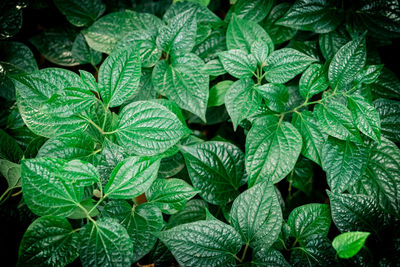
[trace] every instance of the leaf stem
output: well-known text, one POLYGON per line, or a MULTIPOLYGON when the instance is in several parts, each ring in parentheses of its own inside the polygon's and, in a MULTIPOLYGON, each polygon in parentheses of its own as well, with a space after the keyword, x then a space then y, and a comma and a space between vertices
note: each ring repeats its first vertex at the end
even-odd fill
POLYGON ((243 254, 241 258, 240 262, 243 262, 244 258, 245 260, 246 255, 249 245, 249 243, 246 243, 243 254))
POLYGON ((3 198, 8 199, 4 197, 8 195, 7 194, 11 191, 12 188, 7 188, 4 193, 0 196, 0 204, 3 200, 3 198))

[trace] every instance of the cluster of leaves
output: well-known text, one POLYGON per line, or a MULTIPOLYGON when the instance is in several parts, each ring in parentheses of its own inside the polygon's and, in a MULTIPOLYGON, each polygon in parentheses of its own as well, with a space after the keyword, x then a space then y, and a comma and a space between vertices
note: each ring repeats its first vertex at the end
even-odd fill
MULTIPOLYGON (((396 144, 400 139, 400 80, 382 64, 377 49, 400 35, 400 7, 397 1, 356 1, 298 0, 293 4, 268 0, 233 0, 223 20, 206 6, 220 8, 222 3, 206 1, 137 3, 130 7, 106 5, 100 0, 54 0, 54 4, 74 27, 48 29, 29 40, 49 62, 66 67, 89 63, 96 70, 94 74, 84 70, 77 73, 64 68, 45 68, 40 70, 30 49, 21 42, 1 41, 0 76, 0 96, 6 108, 1 111, 0 150, 0 172, 9 184, 0 201, 5 201, 17 190, 22 189, 21 204, 26 205, 36 217, 23 236, 19 250, 18 266, 65 266, 79 258, 83 266, 129 266, 139 260, 163 264, 176 260, 181 266, 231 266, 236 265, 273 266, 386 265, 394 264, 400 252, 399 234, 400 204, 400 151, 396 144), (325 179, 317 170, 326 174, 326 182, 318 187, 316 180, 325 179)), ((21 3, 10 1, 14 8, 2 9, 0 39, 8 38, 19 31, 14 21, 22 20, 21 3)))

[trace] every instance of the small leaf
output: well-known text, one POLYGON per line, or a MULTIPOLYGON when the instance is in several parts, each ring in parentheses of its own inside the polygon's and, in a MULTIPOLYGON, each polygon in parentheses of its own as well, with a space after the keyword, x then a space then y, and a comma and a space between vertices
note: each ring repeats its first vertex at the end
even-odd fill
POLYGON ((276 83, 269 83, 254 88, 256 88, 256 89, 264 99, 266 103, 266 106, 273 111, 280 113, 285 111, 286 109, 286 104, 289 100, 289 92, 287 87, 282 84, 276 83))
POLYGON ((332 243, 333 248, 335 249, 337 253, 340 258, 346 258, 344 259, 350 258, 356 255, 362 248, 363 247, 366 240, 370 234, 371 233, 365 232, 346 232, 348 233, 343 233, 335 237, 332 243))
POLYGON ((203 72, 211 76, 215 76, 216 77, 222 75, 226 73, 226 71, 223 66, 220 60, 218 59, 214 59, 209 61, 204 65, 203 70, 203 72))
POLYGON ((220 82, 213 86, 210 90, 208 102, 208 107, 219 106, 224 104, 225 102, 225 97, 226 93, 230 87, 234 82, 229 80, 225 80, 220 82))
POLYGON ((7 160, 0 159, 0 174, 6 179, 8 186, 8 188, 20 187, 21 185, 21 168, 19 164, 14 163, 7 160))
POLYGON ((218 54, 221 62, 227 72, 233 76, 239 79, 244 78, 248 78, 254 75, 257 65, 255 58, 250 54, 238 49, 234 49, 236 50, 231 50, 222 52, 218 54))
POLYGON ((300 94, 303 98, 308 100, 313 96, 327 89, 329 85, 329 83, 325 66, 318 64, 312 64, 302 75, 299 82, 299 86, 300 94))

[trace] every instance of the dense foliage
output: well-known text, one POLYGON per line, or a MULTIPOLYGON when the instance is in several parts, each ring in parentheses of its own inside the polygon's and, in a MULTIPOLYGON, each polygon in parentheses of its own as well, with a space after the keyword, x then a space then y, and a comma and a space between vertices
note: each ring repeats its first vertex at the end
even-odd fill
POLYGON ((74 0, 34 1, 27 5, 17 0, 0 3, 0 97, 2 106, 0 124, 0 173, 4 178, 1 185, 1 213, 15 224, 25 225, 19 242, 18 266, 64 266, 71 263, 87 266, 129 266, 135 263, 171 266, 175 261, 182 266, 320 266, 342 265, 357 266, 398 266, 400 257, 400 151, 396 143, 400 142, 400 80, 380 59, 379 51, 400 36, 400 6, 397 0, 330 1, 326 0, 298 0, 294 3, 268 0, 200 1, 124 1, 74 0), (51 28, 40 26, 36 35, 18 34, 24 19, 23 12, 56 12, 64 21, 51 28))

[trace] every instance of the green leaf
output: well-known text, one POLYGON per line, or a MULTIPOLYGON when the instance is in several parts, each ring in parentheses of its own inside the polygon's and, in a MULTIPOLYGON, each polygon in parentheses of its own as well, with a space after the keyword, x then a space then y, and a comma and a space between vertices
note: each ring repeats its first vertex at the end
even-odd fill
POLYGON ((313 113, 317 120, 321 130, 327 134, 342 140, 346 140, 348 139, 353 142, 357 142, 360 143, 361 139, 360 135, 353 120, 352 115, 349 109, 341 103, 332 101, 324 104, 319 104, 315 106, 313 113))
POLYGON ((0 173, 6 180, 9 188, 21 187, 21 168, 19 164, 14 163, 7 160, 0 159, 0 173))
POLYGON ((205 121, 205 115, 209 92, 209 77, 202 71, 204 64, 202 60, 195 55, 189 53, 184 56, 178 57, 172 57, 171 64, 168 64, 166 60, 159 61, 154 68, 152 79, 153 84, 159 93, 167 97, 178 104, 181 108, 191 112, 205 121))
POLYGON ((312 31, 318 33, 326 33, 332 31, 342 22, 343 16, 340 10, 332 6, 330 1, 326 0, 298 0, 289 10, 277 23, 279 25, 285 26, 301 30, 312 31))
POLYGON ((18 144, 15 139, 5 132, 4 130, 0 129, 0 158, 7 159, 13 162, 18 163, 19 163, 23 156, 23 152, 21 148, 18 144))
POLYGON ((76 187, 71 183, 57 177, 60 169, 64 166, 65 162, 64 160, 48 158, 37 158, 35 159, 23 160, 21 166, 22 190, 25 202, 30 209, 36 214, 40 216, 50 215, 59 216, 66 216, 71 215, 82 200, 83 196, 83 187, 76 187))
POLYGON ((226 80, 219 82, 216 84, 210 89, 208 103, 208 107, 219 106, 223 105, 225 102, 225 97, 226 93, 230 87, 231 87, 234 82, 230 80, 226 80))
POLYGON ((16 1, 6 1, 8 2, 3 1, 0 6, 1 14, 0 12, 1 22, 0 35, 0 39, 4 39, 9 38, 13 36, 18 33, 19 30, 21 29, 23 20, 22 9, 21 3, 16 1))
POLYGON ((400 81, 396 74, 395 74, 387 68, 383 68, 381 74, 374 83, 368 85, 373 94, 377 96, 377 97, 390 98, 400 99, 400 81))
POLYGON ((63 66, 75 66, 80 64, 73 56, 72 49, 77 33, 74 29, 68 28, 54 28, 41 32, 40 34, 36 35, 29 40, 46 59, 55 64, 63 66))
POLYGON ((75 159, 64 164, 62 170, 59 170, 59 174, 57 176, 62 179, 66 182, 78 186, 89 186, 100 181, 99 175, 96 168, 91 164, 78 159, 75 159))
POLYGON ((295 208, 290 214, 288 220, 288 224, 291 229, 291 235, 298 240, 303 241, 310 240, 313 235, 317 234, 321 236, 327 236, 331 223, 331 216, 330 212, 329 205, 325 204, 318 204, 314 203, 312 204, 308 204, 295 208))
POLYGON ((291 266, 286 260, 282 253, 277 250, 273 249, 265 250, 267 249, 261 249, 257 250, 253 250, 253 253, 252 266, 263 267, 270 267, 274 266, 279 267, 287 267, 291 266))
POLYGON ((76 207, 74 212, 70 215, 69 214, 68 219, 83 219, 87 218, 87 212, 90 211, 89 216, 94 217, 99 215, 99 211, 96 207, 95 209, 95 202, 92 198, 88 198, 90 199, 84 200, 79 204, 87 210, 84 210, 80 207, 76 207))
POLYGON ((235 266, 235 260, 233 256, 238 253, 241 247, 241 240, 239 235, 232 227, 217 220, 201 221, 180 225, 166 231, 161 232, 157 235, 163 243, 168 247, 180 265, 185 266, 235 266))
POLYGON ((266 66, 263 68, 265 72, 265 79, 270 82, 275 83, 285 83, 293 78, 297 75, 304 71, 309 65, 317 60, 292 48, 285 48, 277 50, 271 53, 267 59, 266 66))
POLYGON ((339 235, 335 237, 332 243, 333 248, 335 249, 337 253, 340 258, 350 258, 356 255, 362 248, 363 247, 366 240, 370 234, 371 233, 365 232, 348 232, 339 235))
POLYGON ((277 25, 277 23, 282 16, 288 11, 291 5, 290 3, 281 3, 273 7, 266 20, 264 24, 264 28, 270 36, 273 41, 275 45, 283 43, 293 38, 298 30, 285 26, 277 25))
POLYGON ((384 65, 382 64, 380 65, 368 65, 364 66, 362 70, 356 76, 355 82, 357 85, 366 84, 371 84, 375 82, 377 80, 381 73, 384 65))
POLYGON ((98 85, 96 79, 91 73, 83 70, 79 70, 81 81, 82 86, 88 90, 94 92, 99 93, 99 90, 98 85))
POLYGON ((375 108, 378 113, 380 118, 381 128, 381 134, 385 137, 395 142, 400 142, 400 102, 398 101, 386 99, 378 99, 373 102, 375 108))
POLYGON ((203 72, 211 76, 215 76, 216 77, 222 75, 226 73, 226 71, 223 66, 220 60, 218 59, 214 59, 209 61, 204 65, 203 70, 203 72))
POLYGON ((98 51, 109 54, 113 51, 117 43, 127 36, 130 33, 134 31, 140 31, 151 32, 157 34, 159 29, 163 24, 161 20, 152 14, 144 13, 139 13, 129 10, 110 13, 102 17, 92 24, 89 28, 82 30, 83 33, 90 47, 98 51))
POLYGON ((288 89, 285 85, 277 83, 269 83, 259 86, 255 87, 256 89, 264 99, 267 107, 273 111, 280 113, 285 111, 286 109, 286 104, 289 100, 289 93, 288 89))
POLYGON ((364 172, 368 158, 368 150, 367 148, 349 141, 350 140, 344 141, 329 137, 322 148, 322 167, 326 172, 328 184, 332 191, 340 193, 346 190, 350 187, 354 185, 364 172))
POLYGON ((218 205, 223 205, 228 203, 234 199, 239 193, 238 188, 246 182, 246 176, 244 168, 244 156, 241 150, 235 146, 226 142, 210 141, 190 146, 182 146, 180 149, 184 157, 193 186, 200 191, 199 195, 208 202, 218 205))
POLYGON ((245 191, 237 197, 233 203, 230 214, 232 226, 240 233, 243 243, 249 244, 253 248, 259 248, 268 249, 277 239, 281 229, 283 220, 281 208, 273 185, 267 182, 263 182, 256 185, 245 191))
POLYGON ((213 30, 205 40, 201 43, 196 45, 194 49, 193 48, 193 53, 194 53, 207 62, 216 58, 218 52, 225 51, 226 49, 226 41, 225 32, 223 29, 219 28, 214 30, 213 30))
POLYGON ((258 110, 259 106, 261 105, 262 99, 258 92, 254 88, 254 82, 250 79, 244 79, 237 81, 231 85, 225 95, 225 105, 229 115, 232 120, 234 130, 236 130, 240 122, 247 118, 251 115, 258 110))
POLYGON ((207 203, 204 201, 200 199, 193 199, 188 201, 188 202, 182 210, 170 216, 168 223, 166 227, 168 229, 175 227, 175 226, 183 224, 197 221, 206 219, 206 213, 207 203))
POLYGON ((125 201, 112 201, 107 203, 102 213, 102 216, 113 218, 117 219, 126 229, 130 238, 131 238, 134 250, 133 251, 133 257, 132 262, 136 262, 151 251, 157 241, 157 237, 153 234, 160 232, 164 224, 164 223, 161 211, 153 205, 144 203, 134 207, 125 201))
POLYGON ((262 27, 255 22, 242 19, 233 14, 227 29, 226 36, 226 43, 228 50, 237 49, 243 50, 248 53, 251 53, 251 47, 255 41, 259 41, 268 47, 268 51, 272 52, 274 49, 274 44, 269 36, 262 27))
POLYGON ((292 123, 302 136, 303 144, 301 154, 318 164, 321 165, 321 158, 322 148, 324 143, 327 138, 327 135, 323 133, 320 129, 316 120, 313 115, 310 111, 303 111, 300 113, 295 113, 292 118, 292 123))
POLYGON ((100 94, 104 103, 111 107, 115 107, 120 105, 128 98, 134 95, 138 87, 140 79, 140 72, 141 68, 139 55, 135 47, 128 49, 121 49, 110 55, 102 64, 99 71, 99 82, 100 94))
POLYGON ((233 50, 225 51, 218 54, 220 60, 225 70, 230 74, 235 77, 239 79, 252 77, 257 67, 257 63, 254 57, 250 54, 238 49, 233 50))
POLYGON ((376 233, 384 224, 384 214, 375 200, 372 196, 370 196, 359 194, 343 194, 328 192, 331 208, 332 218, 336 226, 341 232, 356 231, 368 231, 376 233))
POLYGON ((101 0, 86 0, 82 1, 78 0, 54 0, 54 3, 56 6, 72 25, 79 27, 83 27, 88 26, 99 18, 104 12, 106 8, 105 4, 103 4, 101 0))
POLYGON ((156 41, 158 47, 162 50, 169 54, 176 55, 190 53, 195 45, 196 32, 197 28, 196 18, 192 9, 190 9, 177 15, 170 20, 167 26, 162 27, 156 41))
POLYGON ((319 235, 313 235, 303 246, 294 248, 291 253, 290 257, 290 261, 293 266, 306 266, 310 267, 317 266, 331 266, 335 264, 335 260, 334 258, 335 252, 331 245, 331 242, 326 237, 319 235))
POLYGON ((400 177, 399 173, 400 165, 400 150, 394 143, 382 137, 381 144, 376 143, 370 144, 370 154, 366 169, 363 176, 359 180, 355 187, 355 192, 369 195, 375 198, 381 207, 386 211, 395 216, 400 217, 400 198, 397 196, 400 191, 400 177))
POLYGON ((19 253, 17 266, 64 266, 70 264, 79 256, 78 252, 79 238, 78 234, 73 229, 67 219, 54 216, 45 216, 37 219, 28 227, 22 239, 19 249, 19 253))
POLYGON ((160 162, 160 159, 155 158, 129 157, 118 164, 114 169, 110 176, 110 178, 104 189, 105 195, 113 199, 130 199, 138 196, 148 189, 156 178, 160 162))
POLYGON ((357 94, 353 94, 347 97, 348 105, 349 110, 352 112, 353 120, 358 123, 356 125, 361 132, 371 138, 375 141, 380 141, 381 134, 381 130, 380 119, 379 114, 373 105, 369 104, 366 99, 364 99, 361 95, 357 94))
POLYGON ((166 151, 174 145, 184 136, 189 133, 189 129, 184 126, 177 116, 164 106, 154 101, 138 101, 124 107, 120 113, 116 136, 119 143, 126 148, 138 155, 148 156, 162 153, 166 151))
POLYGON ((102 218, 94 223, 90 222, 84 226, 80 233, 80 243, 81 245, 79 250, 80 258, 83 266, 127 266, 132 264, 133 246, 126 229, 114 219, 110 218, 102 218))
POLYGON ((266 0, 238 0, 233 7, 232 12, 238 16, 236 17, 243 19, 251 21, 258 22, 262 21, 267 15, 271 9, 274 4, 274 1, 266 0))
POLYGON ((286 179, 292 187, 296 188, 301 191, 305 193, 308 196, 310 196, 312 192, 313 188, 313 178, 314 174, 313 169, 314 165, 312 161, 303 157, 300 157, 295 166, 293 170, 286 178, 286 179))
POLYGON ((96 65, 100 63, 102 59, 102 53, 94 50, 90 48, 85 39, 83 35, 84 34, 78 34, 75 39, 72 48, 71 53, 72 51, 72 56, 81 64, 85 64, 89 63, 95 66, 96 65))
POLYGON ((320 34, 319 37, 319 45, 321 52, 324 57, 324 58, 328 60, 333 58, 339 49, 351 40, 349 33, 348 33, 344 27, 340 27, 333 31, 332 31, 328 33, 320 34))
POLYGON ((364 35, 349 42, 345 45, 340 48, 333 58, 329 66, 328 76, 331 87, 336 90, 345 90, 348 85, 356 78, 356 74, 359 73, 364 66, 366 61, 366 45, 364 35))
POLYGON ((199 191, 195 189, 184 181, 180 179, 172 178, 170 179, 156 179, 146 193, 146 197, 148 202, 153 204, 159 208, 163 212, 167 214, 173 214, 177 212, 183 208, 186 204, 188 200, 195 196, 199 191))
POLYGON ((257 61, 257 62, 260 66, 264 66, 266 63, 267 59, 269 55, 272 51, 269 51, 269 47, 263 42, 259 40, 256 40, 251 46, 251 53, 257 61))
POLYGON ((256 120, 247 135, 246 140, 246 169, 249 175, 249 186, 264 181, 269 181, 276 183, 283 179, 294 167, 301 150, 302 144, 302 138, 298 131, 289 123, 284 121, 279 122, 276 116, 270 115, 256 120))
POLYGON ((303 98, 308 100, 313 96, 327 89, 329 85, 326 68, 320 64, 312 64, 302 75, 299 82, 299 86, 300 94, 303 98))

